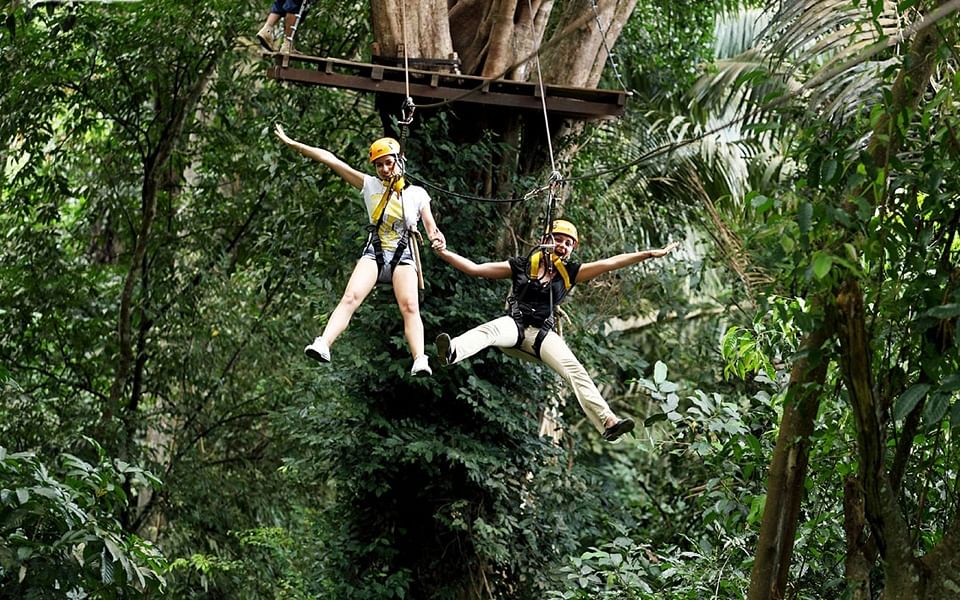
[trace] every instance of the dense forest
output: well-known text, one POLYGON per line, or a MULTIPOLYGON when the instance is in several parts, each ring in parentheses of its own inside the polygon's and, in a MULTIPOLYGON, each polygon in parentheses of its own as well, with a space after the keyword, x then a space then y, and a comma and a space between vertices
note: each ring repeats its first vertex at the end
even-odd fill
MULTIPOLYGON (((402 96, 268 78, 285 54, 266 51, 256 37, 272 9, 268 3, 141 1, 5 1, 0 54, 0 598, 437 599, 960 599, 960 179, 960 0, 800 0, 793 2, 626 0, 315 0, 298 26, 292 52, 357 62, 456 69, 465 75, 539 84, 624 91, 623 116, 591 120, 475 101, 412 98, 418 107, 406 126, 402 96), (491 348, 443 369, 432 342, 503 315, 510 282, 468 277, 423 244, 420 310, 433 375, 412 376, 408 335, 391 285, 381 285, 361 304, 324 365, 303 356, 338 304, 367 237, 363 200, 345 177, 287 147, 274 132, 278 124, 295 140, 328 150, 356 170, 377 176, 367 150, 382 135, 400 136, 410 179, 425 187, 448 249, 479 263, 527 255, 555 216, 577 224, 582 263, 680 242, 671 254, 609 272, 573 287, 558 316, 562 334, 614 412, 637 422, 636 430, 611 444, 592 425, 569 387, 549 367, 491 348)), ((278 50, 286 16, 275 23, 278 50)))

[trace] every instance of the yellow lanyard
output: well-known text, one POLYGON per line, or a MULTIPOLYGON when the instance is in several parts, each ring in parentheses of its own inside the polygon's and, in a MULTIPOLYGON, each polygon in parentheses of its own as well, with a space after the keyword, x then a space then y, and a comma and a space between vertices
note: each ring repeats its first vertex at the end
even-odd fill
POLYGON ((399 195, 404 186, 404 180, 402 176, 393 182, 384 182, 385 191, 382 196, 381 199, 373 211, 371 217, 373 223, 378 223, 382 214, 386 207, 393 192, 396 192, 402 203, 402 199, 399 195))
MULTIPOLYGON (((561 259, 556 255, 551 255, 553 266, 560 275, 564 283, 565 289, 569 290, 571 286, 569 275, 561 259)), ((540 258, 543 252, 538 252, 532 256, 530 262, 530 278, 535 280, 538 276, 540 258)))

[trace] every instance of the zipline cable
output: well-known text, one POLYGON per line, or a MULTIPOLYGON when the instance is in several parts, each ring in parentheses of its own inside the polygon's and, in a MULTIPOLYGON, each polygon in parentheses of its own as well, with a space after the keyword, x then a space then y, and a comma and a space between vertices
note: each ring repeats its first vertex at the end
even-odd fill
POLYGON ((405 157, 404 152, 407 139, 409 135, 409 128, 413 121, 413 117, 416 107, 410 94, 409 73, 409 61, 408 59, 409 51, 406 33, 405 4, 405 0, 400 0, 401 28, 401 39, 403 51, 405 84, 405 88, 406 96, 401 109, 402 117, 397 122, 400 127, 400 145, 401 151, 398 155, 401 165, 401 171, 405 171, 405 157))
POLYGON ((406 173, 406 176, 412 181, 426 187, 453 197, 474 201, 490 203, 516 203, 525 201, 548 189, 549 186, 543 186, 532 190, 528 192, 521 197, 507 198, 492 198, 454 192, 431 182, 413 173, 406 173))
MULTIPOLYGON (((535 62, 538 86, 540 91, 540 96, 546 136, 552 173, 556 172, 556 168, 550 131, 548 114, 546 104, 545 89, 540 65, 539 50, 535 50, 535 62)), ((528 5, 532 20, 533 15, 532 0, 528 0, 528 5)))
POLYGON ((406 32, 405 5, 405 0, 400 0, 401 28, 401 33, 403 50, 404 62, 405 87, 406 97, 409 101, 410 97, 409 72, 409 60, 408 62, 409 49, 407 45, 406 32))
POLYGON ((538 45, 536 49, 503 70, 497 75, 485 79, 475 87, 456 96, 436 103, 421 105, 421 108, 439 108, 462 100, 467 97, 482 91, 489 84, 502 78, 509 72, 523 65, 535 57, 540 50, 546 50, 556 45, 564 39, 577 31, 591 19, 592 15, 588 11, 584 11, 579 17, 571 22, 568 26, 559 32, 548 42, 538 45))
POLYGON ((606 37, 608 29, 604 30, 599 14, 597 0, 591 0, 594 14, 597 25, 606 54, 609 59, 616 78, 624 92, 628 95, 632 95, 632 92, 628 90, 620 74, 615 55, 608 46, 606 37))

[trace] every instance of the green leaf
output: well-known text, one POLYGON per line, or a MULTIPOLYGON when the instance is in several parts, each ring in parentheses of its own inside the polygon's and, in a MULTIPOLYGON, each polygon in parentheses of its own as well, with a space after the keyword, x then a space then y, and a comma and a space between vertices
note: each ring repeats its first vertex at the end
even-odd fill
POLYGON ((758 458, 763 458, 763 454, 760 442, 753 434, 748 434, 744 436, 747 443, 750 448, 754 454, 758 458))
POLYGON ((823 279, 829 272, 833 262, 833 256, 819 252, 815 254, 812 267, 814 275, 818 279, 823 279))
POLYGON ((925 406, 922 417, 924 424, 931 428, 937 426, 945 416, 950 404, 950 395, 937 392, 931 395, 930 399, 925 406))
POLYGON ((848 243, 844 243, 844 247, 846 251, 848 259, 853 263, 859 263, 856 249, 852 244, 848 243))
POLYGON ((960 303, 950 303, 931 308, 924 313, 924 315, 939 319, 949 319, 960 316, 960 303))
POLYGON ((124 556, 124 552, 118 545, 111 537, 108 536, 103 538, 104 545, 109 551, 111 555, 114 560, 120 560, 124 556))
POLYGON ((784 251, 788 253, 792 252, 796 245, 796 243, 794 239, 785 233, 785 234, 780 237, 780 244, 784 251))
POLYGON ((757 523, 762 516, 767 494, 761 494, 752 498, 750 505, 750 510, 747 519, 749 523, 757 523))
POLYGON ((928 384, 915 384, 905 391, 897 400, 894 409, 894 416, 895 420, 901 420, 907 416, 914 408, 920 400, 924 397, 931 386, 928 384))
POLYGON ((114 583, 114 565, 107 555, 106 548, 101 551, 101 581, 106 584, 114 583))
POLYGON ((668 418, 665 413, 658 413, 647 417, 644 421, 644 426, 647 427, 651 426, 659 422, 666 421, 668 418))
POLYGON ((751 199, 751 206, 756 210, 759 215, 769 210, 773 207, 773 200, 763 195, 758 195, 751 199))
POLYGON ((837 171, 837 160, 829 159, 822 163, 820 171, 821 182, 825 184, 832 181, 837 171))
POLYGON ((657 361, 655 365, 654 372, 654 382, 658 385, 662 383, 666 380, 667 372, 667 366, 661 361, 657 361))
POLYGON ((953 392, 960 389, 960 374, 954 373, 944 378, 939 387, 939 391, 944 392, 953 392))

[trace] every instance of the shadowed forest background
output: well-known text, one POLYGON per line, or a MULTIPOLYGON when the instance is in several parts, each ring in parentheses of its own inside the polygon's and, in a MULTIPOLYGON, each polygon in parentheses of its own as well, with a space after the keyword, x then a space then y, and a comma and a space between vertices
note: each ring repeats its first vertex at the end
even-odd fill
MULTIPOLYGON (((490 350, 427 378, 411 378, 400 316, 389 288, 375 290, 333 348, 333 363, 321 366, 302 355, 335 307, 367 233, 359 195, 330 170, 287 149, 272 134, 274 124, 366 172, 368 144, 394 128, 402 98, 277 82, 254 38, 270 7, 265 2, 4 2, 0 41, 0 598, 590 599, 960 599, 960 362, 956 330, 960 309, 960 74, 958 0, 743 2, 724 0, 584 0, 313 3, 295 46, 307 54, 371 63, 374 42, 389 59, 401 43, 412 57, 443 58, 456 51, 466 74, 536 82, 538 56, 545 84, 629 90, 624 117, 585 123, 462 102, 418 110, 405 145, 409 171, 431 185, 432 209, 451 249, 480 262, 526 253, 539 236, 547 209, 543 196, 521 197, 548 182, 553 161, 565 180, 556 211, 580 228, 582 262, 680 240, 680 251, 579 285, 564 308, 563 333, 616 412, 642 423, 632 435, 609 445, 589 425, 570 391, 546 368, 490 350)), ((502 314, 508 284, 467 278, 425 251, 422 312, 428 344, 440 331, 455 334, 502 314)))

